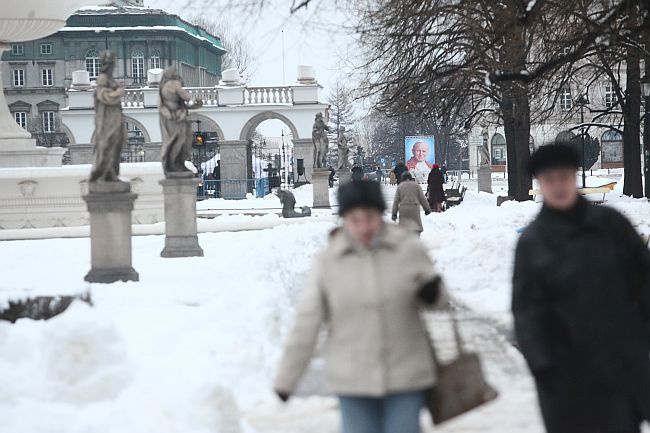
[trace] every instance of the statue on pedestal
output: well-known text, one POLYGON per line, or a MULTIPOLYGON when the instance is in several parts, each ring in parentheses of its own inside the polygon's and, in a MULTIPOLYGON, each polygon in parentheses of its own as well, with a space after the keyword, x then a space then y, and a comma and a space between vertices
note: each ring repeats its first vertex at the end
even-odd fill
POLYGON ((300 212, 295 211, 296 201, 295 197, 292 192, 285 190, 279 190, 274 193, 280 200, 283 208, 282 211, 282 216, 285 218, 295 218, 306 217, 311 216, 311 209, 307 206, 302 206, 300 212))
POLYGON ((326 158, 329 147, 329 141, 326 133, 331 131, 330 130, 323 118, 322 113, 316 113, 315 120, 312 131, 312 139, 314 147, 314 168, 326 168, 326 158))
POLYGON ((105 50, 102 54, 102 68, 96 82, 96 88, 94 93, 95 109, 95 134, 94 161, 89 181, 94 182, 98 181, 113 182, 119 181, 119 173, 121 157, 121 151, 123 144, 127 143, 127 134, 122 114, 122 99, 124 92, 123 87, 114 79, 113 75, 115 64, 115 54, 105 50))
POLYGON ((168 67, 164 71, 159 87, 160 102, 159 107, 159 114, 162 137, 162 149, 161 153, 163 169, 166 177, 170 177, 170 173, 178 174, 191 172, 185 165, 185 161, 190 160, 193 137, 189 115, 189 109, 201 108, 203 104, 201 100, 193 101, 191 95, 182 87, 182 79, 174 67, 168 67))
POLYGON ((479 164, 479 168, 490 168, 491 164, 490 159, 490 152, 486 141, 479 149, 479 158, 480 156, 479 164))
POLYGON ((345 132, 346 130, 344 126, 341 126, 337 143, 338 151, 338 170, 349 170, 349 152, 348 141, 345 132))

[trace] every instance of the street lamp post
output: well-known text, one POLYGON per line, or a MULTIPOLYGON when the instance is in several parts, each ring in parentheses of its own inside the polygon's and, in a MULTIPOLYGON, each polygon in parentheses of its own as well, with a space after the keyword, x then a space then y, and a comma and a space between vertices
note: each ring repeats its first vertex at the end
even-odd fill
POLYGON ((581 161, 582 169, 582 189, 586 188, 586 171, 585 164, 586 166, 585 149, 585 142, 584 138, 585 134, 584 125, 584 110, 589 103, 589 101, 586 95, 581 95, 574 103, 580 108, 581 118, 581 155, 582 163, 581 161))
POLYGON ((644 125, 643 144, 644 164, 645 196, 650 198, 650 126, 649 122, 650 106, 650 74, 646 74, 640 81, 641 87, 641 92, 644 98, 644 125))

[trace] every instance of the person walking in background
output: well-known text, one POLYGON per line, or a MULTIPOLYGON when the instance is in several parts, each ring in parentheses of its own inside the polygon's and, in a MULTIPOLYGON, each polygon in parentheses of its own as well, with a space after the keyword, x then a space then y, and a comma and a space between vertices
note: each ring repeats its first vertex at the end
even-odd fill
POLYGON ((330 189, 331 188, 333 188, 334 184, 334 177, 336 172, 331 165, 330 165, 328 169, 329 171, 329 175, 328 180, 330 189))
POLYGON ((398 162, 393 170, 393 171, 395 175, 398 186, 401 182, 403 173, 407 172, 409 171, 407 167, 403 162, 398 162))
POLYGON ((382 183, 383 174, 381 169, 379 165, 378 165, 376 169, 376 178, 377 182, 382 183))
POLYGON ((440 168, 440 170, 442 174, 444 179, 444 180, 445 185, 448 181, 447 167, 444 163, 440 168))
POLYGON ((406 171, 402 176, 402 181, 397 188, 393 202, 392 213, 392 220, 395 221, 399 218, 399 225, 404 227, 409 230, 416 232, 419 236, 423 230, 420 207, 422 207, 427 215, 431 213, 430 207, 420 185, 415 182, 412 175, 406 171))
POLYGON ((389 181, 390 185, 396 185, 397 183, 396 175, 395 174, 394 170, 391 170, 389 174, 389 181))
POLYGON ((517 340, 535 379, 542 413, 548 433, 639 433, 642 420, 650 420, 650 253, 637 232, 625 217, 611 207, 591 205, 579 195, 576 186, 576 174, 580 163, 578 155, 567 144, 541 146, 531 157, 530 172, 536 177, 544 198, 544 205, 536 219, 525 229, 517 245, 513 281, 513 314, 517 340))
POLYGON ((428 176, 428 192, 427 194, 430 206, 433 212, 439 213, 442 212, 442 206, 445 199, 445 194, 443 186, 445 182, 444 176, 438 165, 434 164, 428 176))
POLYGON ((401 227, 384 223, 383 214, 385 207, 380 185, 370 181, 353 181, 340 187, 338 192, 339 212, 344 224, 332 232, 325 248, 315 259, 310 283, 298 308, 294 326, 287 341, 273 387, 281 400, 286 401, 294 391, 310 360, 322 325, 328 323, 327 348, 325 355, 326 382, 328 389, 339 397, 343 433, 420 433, 420 413, 425 403, 427 392, 437 381, 429 338, 420 317, 421 308, 446 308, 448 299, 441 278, 436 272, 426 250, 417 238, 406 235, 401 227))

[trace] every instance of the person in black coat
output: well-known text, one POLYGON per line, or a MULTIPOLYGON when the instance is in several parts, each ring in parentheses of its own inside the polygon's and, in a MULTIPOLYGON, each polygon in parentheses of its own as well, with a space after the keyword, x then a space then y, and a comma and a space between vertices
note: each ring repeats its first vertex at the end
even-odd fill
POLYGON ((524 231, 517 245, 513 282, 513 308, 515 331, 519 346, 535 378, 542 413, 548 433, 638 433, 643 420, 650 420, 650 253, 639 235, 624 216, 609 207, 591 205, 576 190, 576 173, 579 163, 578 155, 566 145, 549 145, 539 148, 531 158, 531 173, 536 177, 545 200, 544 206, 537 217, 524 231))
POLYGON ((336 173, 336 172, 331 165, 328 167, 329 173, 328 179, 329 187, 332 188, 333 188, 334 184, 334 177, 336 173))
POLYGON ((354 180, 360 180, 364 179, 364 173, 363 169, 359 166, 354 166, 351 171, 351 179, 354 180))
POLYGON ((408 168, 406 166, 403 162, 399 162, 395 167, 393 171, 396 177, 398 186, 401 183, 402 179, 403 173, 408 172, 408 168))
POLYGON ((437 164, 434 164, 428 176, 428 191, 427 195, 430 206, 433 212, 442 212, 442 205, 446 198, 443 186, 445 182, 444 176, 437 164))

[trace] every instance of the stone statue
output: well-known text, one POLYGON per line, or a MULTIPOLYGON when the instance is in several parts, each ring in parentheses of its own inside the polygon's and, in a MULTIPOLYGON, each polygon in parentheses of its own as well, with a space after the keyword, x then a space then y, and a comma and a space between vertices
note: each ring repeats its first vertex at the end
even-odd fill
POLYGON ((345 135, 346 130, 344 126, 341 126, 337 143, 338 151, 338 170, 349 170, 349 150, 347 137, 345 135))
POLYGON ((124 90, 113 77, 115 62, 115 54, 105 50, 102 54, 102 68, 96 82, 96 88, 94 93, 95 109, 95 134, 94 161, 89 181, 94 182, 98 181, 113 182, 119 181, 119 173, 122 147, 127 141, 127 134, 122 114, 122 99, 124 90))
POLYGON ((479 167, 482 168, 488 168, 491 166, 490 159, 490 152, 488 147, 487 142, 484 142, 482 146, 479 149, 479 158, 480 156, 479 167))
POLYGON ((314 147, 314 168, 326 168, 326 158, 329 146, 329 141, 326 133, 331 131, 330 130, 323 118, 323 113, 316 113, 315 120, 312 131, 312 139, 314 147))
POLYGON ((283 208, 282 211, 282 216, 285 218, 295 218, 306 217, 311 216, 311 210, 308 206, 304 206, 301 208, 301 212, 296 212, 295 209, 296 201, 295 197, 292 192, 285 190, 279 190, 274 193, 280 200, 283 208))
POLYGON ((170 173, 184 173, 191 172, 185 165, 185 161, 190 160, 193 136, 189 114, 189 109, 201 108, 203 104, 201 100, 193 101, 190 95, 182 86, 182 79, 174 67, 168 67, 164 71, 159 87, 159 112, 160 124, 162 135, 162 147, 161 154, 163 169, 166 177, 170 177, 170 173))

